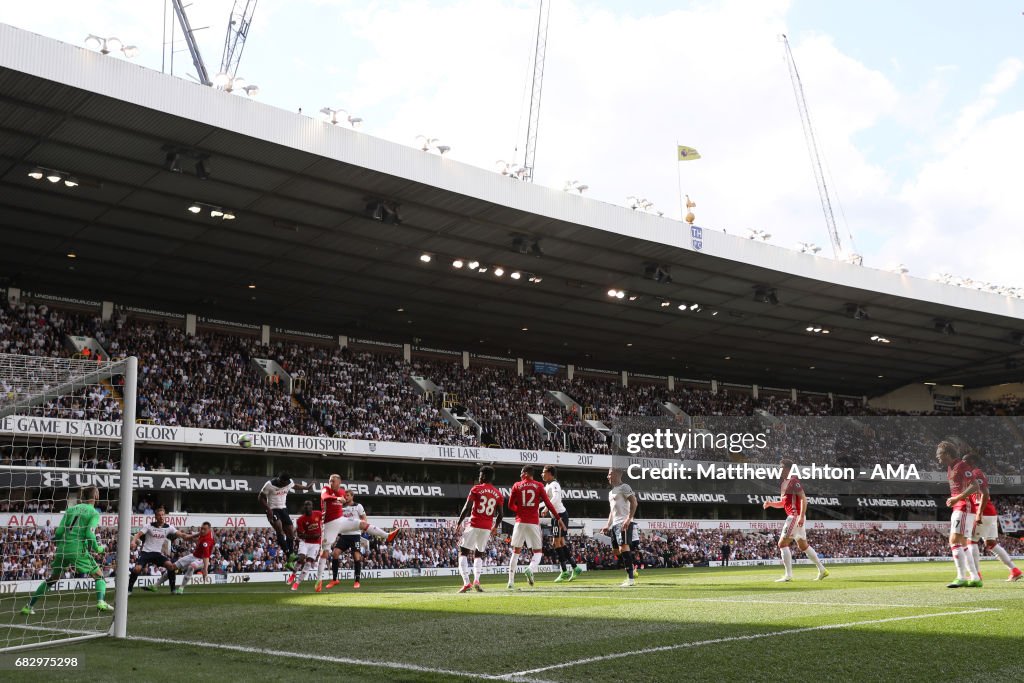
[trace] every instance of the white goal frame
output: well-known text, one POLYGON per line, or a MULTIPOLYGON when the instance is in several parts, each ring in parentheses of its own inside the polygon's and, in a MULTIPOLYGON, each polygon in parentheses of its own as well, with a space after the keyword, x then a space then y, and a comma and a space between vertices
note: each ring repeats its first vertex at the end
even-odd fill
MULTIPOLYGON (((108 631, 95 633, 69 632, 67 637, 5 648, 0 642, 0 653, 9 653, 111 636, 122 639, 127 638, 128 597, 127 592, 131 562, 131 531, 135 434, 138 373, 138 359, 133 356, 120 361, 99 363, 96 370, 26 397, 6 406, 0 406, 0 420, 45 403, 49 399, 66 394, 78 388, 120 375, 125 376, 122 391, 123 404, 121 425, 119 481, 118 494, 117 562, 115 581, 114 619, 108 631)), ((97 471, 78 468, 46 468, 47 472, 88 473, 97 471)), ((5 471, 39 470, 38 466, 29 468, 8 466, 5 471)), ((21 356, 36 361, 49 360, 31 356, 21 356)), ((117 440, 107 437, 92 437, 98 440, 117 440)), ((0 354, 0 358, 9 358, 15 354, 0 354)), ((52 359, 58 361, 67 359, 52 359)))

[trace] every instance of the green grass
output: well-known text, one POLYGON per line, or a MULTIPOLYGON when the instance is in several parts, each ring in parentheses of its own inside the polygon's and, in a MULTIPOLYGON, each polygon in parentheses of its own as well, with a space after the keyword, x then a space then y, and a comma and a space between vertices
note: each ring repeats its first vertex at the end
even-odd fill
POLYGON ((453 680, 457 671, 463 680, 520 674, 510 680, 585 681, 778 680, 782 678, 817 681, 928 680, 987 681, 1024 680, 1024 583, 1005 584, 1003 568, 985 562, 986 584, 983 589, 945 589, 953 564, 833 565, 831 578, 813 583, 814 569, 798 566, 794 583, 776 585, 777 568, 753 568, 644 571, 634 589, 621 589, 622 572, 593 572, 569 584, 551 584, 552 575, 542 575, 533 590, 519 577, 520 590, 509 594, 501 576, 485 577, 485 594, 456 595, 459 579, 409 579, 366 581, 357 593, 347 581, 330 593, 313 594, 311 582, 292 594, 283 583, 194 587, 183 597, 135 592, 130 601, 130 635, 160 642, 105 639, 37 650, 35 655, 83 657, 84 667, 75 671, 1 672, 4 680, 275 680, 416 681, 453 680), (174 641, 254 648, 253 652, 218 649, 174 641), (398 668, 387 663, 424 667, 421 671, 398 668), (319 660, 282 653, 315 654, 319 660))

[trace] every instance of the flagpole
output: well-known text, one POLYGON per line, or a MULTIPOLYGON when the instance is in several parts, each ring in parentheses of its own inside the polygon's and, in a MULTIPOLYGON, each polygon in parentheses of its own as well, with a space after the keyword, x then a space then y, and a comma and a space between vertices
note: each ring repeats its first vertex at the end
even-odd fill
POLYGON ((676 157, 677 179, 677 184, 678 198, 680 213, 680 220, 685 221, 685 213, 683 209, 683 198, 681 186, 681 173, 680 168, 681 164, 679 156, 679 144, 677 139, 676 143, 677 147, 676 157))

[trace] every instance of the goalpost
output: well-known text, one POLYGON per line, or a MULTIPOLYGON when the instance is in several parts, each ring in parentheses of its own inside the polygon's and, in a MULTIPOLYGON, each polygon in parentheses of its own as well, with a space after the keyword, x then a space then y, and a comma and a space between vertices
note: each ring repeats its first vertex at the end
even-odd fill
POLYGON ((131 556, 130 550, 134 459, 134 432, 138 360, 134 356, 117 362, 0 354, 0 652, 9 652, 112 635, 124 639, 127 634, 127 587, 131 556), (94 533, 102 552, 88 540, 83 528, 73 529, 79 520, 85 527, 95 516, 79 495, 90 486, 97 486, 99 496, 95 504, 101 523, 94 533), (72 515, 62 542, 54 538, 66 510, 78 504, 81 514, 72 515), (100 610, 102 600, 113 610, 100 610))

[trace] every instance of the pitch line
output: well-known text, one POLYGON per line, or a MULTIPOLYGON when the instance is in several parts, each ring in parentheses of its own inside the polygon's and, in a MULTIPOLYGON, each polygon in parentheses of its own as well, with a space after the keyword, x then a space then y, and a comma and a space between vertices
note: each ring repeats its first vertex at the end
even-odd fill
POLYGON ((292 658, 338 664, 353 665, 436 674, 455 677, 494 680, 508 680, 535 683, 553 683, 519 674, 491 675, 422 666, 408 663, 373 660, 364 660, 353 658, 275 650, 237 645, 140 636, 129 636, 127 640, 166 644, 172 644, 230 651, 267 656, 292 658))
POLYGON ((638 655, 650 654, 731 642, 746 641, 793 634, 830 630, 902 621, 992 612, 1001 611, 997 608, 981 608, 970 610, 898 617, 790 629, 739 636, 735 636, 683 643, 642 649, 606 655, 596 656, 512 673, 496 677, 503 680, 514 680, 548 671, 638 655))
MULTIPOLYGON (((424 673, 431 673, 459 677, 493 680, 509 680, 524 683, 554 683, 540 679, 512 674, 501 676, 443 669, 398 662, 388 662, 373 660, 362 660, 353 658, 282 651, 235 645, 142 636, 128 636, 127 640, 156 643, 164 643, 263 655, 321 661, 322 662, 402 670, 424 673)), ((6 624, 1 626, 56 633, 94 635, 101 637, 105 634, 92 631, 32 625, 6 624)), ((36 644, 42 648, 49 644, 45 640, 36 644)), ((53 641, 52 646, 62 646, 62 641, 53 641)))

